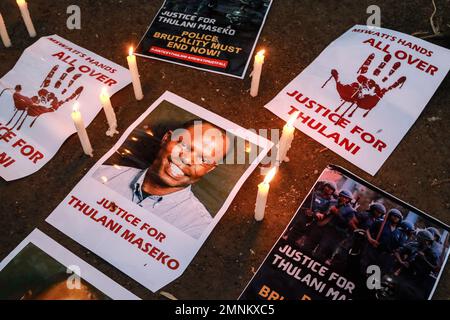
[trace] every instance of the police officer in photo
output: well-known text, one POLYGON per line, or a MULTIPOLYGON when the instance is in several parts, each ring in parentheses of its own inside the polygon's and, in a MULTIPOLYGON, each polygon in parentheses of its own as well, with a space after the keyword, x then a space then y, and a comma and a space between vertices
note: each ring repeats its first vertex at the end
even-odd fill
MULTIPOLYGON (((378 202, 373 202, 375 203, 371 203, 368 210, 363 212, 356 212, 354 217, 351 222, 352 227, 354 230, 352 239, 349 240, 351 244, 348 253, 352 256, 359 256, 362 251, 363 251, 367 244, 367 240, 366 231, 377 221, 382 220, 386 213, 386 209, 384 205, 378 202)), ((357 263, 359 264, 359 260, 357 263)))
POLYGON ((402 285, 403 295, 413 299, 426 299, 434 284, 434 278, 430 275, 437 267, 437 260, 433 254, 431 248, 434 241, 434 237, 431 232, 425 229, 418 232, 415 241, 409 242, 394 252, 397 264, 394 273, 395 276, 399 277, 398 282, 402 285))
POLYGON ((384 273, 385 272, 389 271, 392 267, 394 260, 392 256, 393 251, 398 248, 401 244, 398 240, 401 238, 400 233, 399 226, 403 218, 402 213, 397 209, 390 209, 385 220, 379 220, 373 223, 366 233, 368 242, 362 265, 364 270, 370 265, 378 265, 384 273))
POLYGON ((331 207, 336 203, 335 194, 337 187, 335 183, 330 181, 324 181, 318 189, 313 191, 304 203, 308 205, 301 208, 302 213, 298 215, 298 220, 293 225, 288 232, 287 239, 291 242, 295 242, 296 245, 300 247, 306 252, 310 254, 316 246, 321 236, 321 230, 317 230, 317 222, 323 220, 328 213, 331 207))
POLYGON ((441 258, 443 250, 444 250, 443 246, 441 242, 441 234, 437 228, 433 227, 428 227, 427 230, 428 231, 433 235, 434 240, 430 249, 432 254, 435 258, 440 266, 443 262, 441 258))
POLYGON ((353 230, 350 224, 355 215, 355 211, 351 204, 353 197, 352 193, 348 190, 343 189, 339 193, 337 203, 331 207, 327 216, 322 220, 317 223, 321 232, 321 238, 315 253, 315 256, 323 261, 328 265, 332 264, 333 255, 341 244, 349 235, 353 230))
POLYGON ((399 241, 399 246, 402 246, 409 242, 413 240, 413 238, 415 231, 415 227, 411 222, 407 221, 402 221, 400 224, 399 231, 400 231, 398 235, 399 236, 398 243, 399 241))
POLYGON ((383 218, 383 217, 386 213, 386 209, 384 205, 378 202, 373 202, 375 203, 370 204, 369 208, 370 209, 364 212, 360 212, 356 213, 355 218, 354 218, 352 223, 356 223, 355 226, 355 230, 356 228, 360 229, 367 230, 377 221, 383 218))

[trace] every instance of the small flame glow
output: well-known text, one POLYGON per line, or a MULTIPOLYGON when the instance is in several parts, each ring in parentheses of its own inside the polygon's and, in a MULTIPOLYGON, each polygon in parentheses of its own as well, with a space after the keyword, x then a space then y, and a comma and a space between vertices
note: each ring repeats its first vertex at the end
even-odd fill
POLYGON ((108 178, 106 176, 102 176, 101 179, 101 180, 105 185, 108 181, 108 178))
POLYGON ((72 109, 74 113, 78 113, 79 111, 79 103, 77 102, 75 102, 72 109))
POLYGON ((256 54, 255 59, 255 63, 263 64, 265 59, 265 50, 261 50, 256 54))
POLYGON ((297 119, 300 113, 300 111, 296 111, 296 112, 292 114, 287 123, 287 127, 288 126, 292 127, 297 119))
POLYGON ((24 0, 17 0, 17 4, 20 6, 22 6, 26 4, 26 1, 24 0))
POLYGON ((135 142, 139 141, 140 140, 136 137, 132 137, 131 140, 135 142))
POLYGON ((145 131, 147 135, 152 136, 154 136, 153 132, 149 129, 145 131))
POLYGON ((101 96, 104 97, 109 97, 108 91, 106 87, 103 87, 101 91, 101 96))
POLYGON ((265 184, 269 184, 273 179, 275 176, 277 172, 277 167, 273 167, 267 174, 265 177, 264 182, 265 184))
POLYGON ((129 56, 132 56, 134 53, 134 48, 131 46, 129 49, 129 56))

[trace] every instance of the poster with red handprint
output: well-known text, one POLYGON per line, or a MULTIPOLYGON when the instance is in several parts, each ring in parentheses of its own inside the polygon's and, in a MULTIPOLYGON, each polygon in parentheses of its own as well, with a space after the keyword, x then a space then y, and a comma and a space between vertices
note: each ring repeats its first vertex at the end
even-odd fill
POLYGON ((104 87, 111 95, 122 89, 132 81, 128 70, 108 60, 55 35, 40 38, 37 42, 25 50, 14 67, 0 79, 0 177, 8 181, 19 179, 36 172, 54 156, 64 141, 71 135, 76 132, 71 115, 74 103, 78 102, 86 126, 90 123, 102 108, 99 96, 104 87))
POLYGON ((294 114, 298 115, 295 127, 373 176, 377 172, 417 119, 449 71, 450 50, 402 33, 387 29, 355 25, 331 44, 304 70, 271 101, 265 107, 286 121, 294 114))

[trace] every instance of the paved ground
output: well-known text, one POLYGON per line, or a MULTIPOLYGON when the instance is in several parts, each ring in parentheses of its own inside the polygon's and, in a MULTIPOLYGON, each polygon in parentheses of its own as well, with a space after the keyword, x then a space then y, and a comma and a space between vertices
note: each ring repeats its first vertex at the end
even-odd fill
MULTIPOLYGON (((179 298, 190 299, 236 299, 252 275, 252 268, 257 268, 292 216, 323 168, 329 163, 342 165, 376 185, 450 224, 450 204, 449 171, 450 77, 447 77, 417 122, 377 175, 371 177, 330 151, 318 152, 324 147, 299 132, 291 150, 293 161, 283 166, 272 187, 266 221, 260 225, 252 220, 256 187, 261 179, 257 171, 248 179, 225 215, 183 276, 164 289, 179 298)), ((113 103, 117 111, 120 128, 125 129, 158 97, 167 89, 243 126, 250 128, 282 128, 283 122, 261 106, 272 98, 296 75, 300 72, 332 41, 354 24, 364 24, 367 18, 366 9, 369 4, 378 4, 382 9, 382 26, 410 34, 417 31, 431 31, 429 18, 433 10, 429 0, 328 1, 296 0, 275 0, 259 43, 269 50, 262 83, 262 95, 252 100, 248 93, 249 79, 239 80, 156 61, 140 60, 140 68, 143 79, 145 98, 141 103, 134 100, 131 86, 114 96, 113 103), (194 77, 197 81, 185 81, 194 77)), ((24 179, 10 183, 0 181, 0 215, 2 231, 0 235, 0 259, 6 256, 25 236, 38 227, 85 260, 142 298, 157 299, 162 296, 153 294, 43 221, 98 159, 114 144, 117 138, 107 140, 102 133, 107 129, 104 117, 102 112, 88 128, 96 152, 93 160, 83 156, 76 136, 70 137, 57 154, 42 170, 24 179)), ((125 53, 130 42, 137 43, 163 1, 117 0, 92 1, 88 0, 30 0, 30 7, 39 35, 57 34, 122 65, 126 66, 125 53), (71 4, 78 4, 82 10, 82 30, 72 32, 66 28, 66 7, 71 4)), ((12 49, 0 49, 0 75, 5 74, 13 66, 23 50, 34 42, 27 36, 14 0, 3 0, 0 4, 0 11, 6 18, 14 45, 12 49)), ((450 299, 450 272, 448 267, 437 290, 436 298, 450 299)), ((447 17, 441 25, 450 24, 448 12, 450 5, 448 0, 435 0, 439 7, 438 18, 447 17)), ((436 43, 450 47, 449 38, 436 43)))

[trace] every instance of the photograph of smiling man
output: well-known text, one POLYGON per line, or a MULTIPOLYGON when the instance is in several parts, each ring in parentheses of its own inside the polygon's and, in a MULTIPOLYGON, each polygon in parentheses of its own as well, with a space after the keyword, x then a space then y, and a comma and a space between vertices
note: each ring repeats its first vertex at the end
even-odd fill
POLYGON ((154 292, 181 276, 205 241, 228 210, 241 187, 261 162, 271 161, 267 154, 273 146, 272 142, 257 134, 254 130, 246 129, 208 110, 170 92, 165 92, 131 125, 124 132, 120 139, 89 171, 46 220, 58 229, 154 292))
MULTIPOLYGON (((156 139, 160 147, 153 161, 145 168, 138 168, 125 166, 109 165, 103 165, 95 172, 94 177, 130 200, 152 213, 160 217, 186 233, 197 239, 212 220, 212 215, 208 210, 194 194, 191 187, 209 173, 216 169, 223 160, 230 147, 230 140, 225 131, 212 124, 200 119, 194 119, 173 130, 168 130, 160 140, 156 139)), ((133 154, 128 148, 124 155, 133 154)), ((131 141, 139 139, 132 135, 131 141)))

